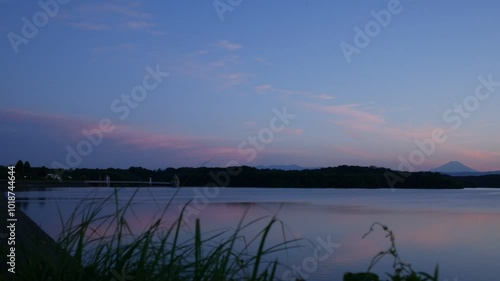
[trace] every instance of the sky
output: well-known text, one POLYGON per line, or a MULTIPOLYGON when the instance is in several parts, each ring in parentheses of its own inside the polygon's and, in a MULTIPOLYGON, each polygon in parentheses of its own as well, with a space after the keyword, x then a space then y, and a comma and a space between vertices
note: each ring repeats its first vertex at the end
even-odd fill
POLYGON ((166 167, 295 164, 306 167, 322 167, 342 165, 369 165, 416 171, 432 169, 450 161, 459 161, 479 171, 500 170, 500 48, 498 1, 325 1, 259 1, 237 0, 195 1, 100 1, 52 0, 30 1, 0 0, 0 94, 1 146, 0 165, 12 164, 21 159, 37 166, 72 168, 95 168, 141 166, 153 169, 166 167))

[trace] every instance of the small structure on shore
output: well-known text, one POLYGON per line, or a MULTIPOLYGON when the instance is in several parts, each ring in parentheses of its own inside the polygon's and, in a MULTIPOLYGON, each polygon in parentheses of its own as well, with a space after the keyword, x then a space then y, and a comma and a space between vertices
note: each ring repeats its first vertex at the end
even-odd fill
POLYGON ((83 182, 87 185, 93 185, 104 186, 109 187, 118 185, 135 186, 164 186, 179 187, 180 183, 180 179, 175 174, 171 182, 154 182, 150 176, 149 181, 112 181, 110 177, 106 175, 105 180, 99 179, 101 180, 87 180, 83 182))
POLYGON ((177 175, 175 174, 173 178, 172 177, 171 185, 172 187, 176 187, 178 188, 180 184, 180 181, 177 175))
POLYGON ((59 175, 50 173, 46 175, 45 178, 47 180, 56 180, 60 182, 62 181, 61 177, 59 175))

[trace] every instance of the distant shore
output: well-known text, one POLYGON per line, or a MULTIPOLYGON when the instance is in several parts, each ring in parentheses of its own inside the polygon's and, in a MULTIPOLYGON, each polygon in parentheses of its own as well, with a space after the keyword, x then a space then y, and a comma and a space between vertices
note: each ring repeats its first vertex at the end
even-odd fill
MULTIPOLYGON (((135 185, 109 185, 111 186, 102 185, 86 184, 85 182, 75 181, 70 181, 56 182, 54 181, 27 180, 15 182, 17 191, 34 190, 43 190, 49 188, 125 188, 176 188, 171 186, 162 186, 154 185, 150 186, 145 184, 139 186, 135 185)), ((291 189, 300 188, 340 189, 391 189, 388 187, 332 187, 310 186, 301 187, 295 186, 225 186, 221 186, 221 188, 287 188, 291 189)), ((452 187, 440 188, 430 187, 408 188, 396 188, 399 189, 453 189, 476 188, 476 187, 466 187, 452 187)), ((0 180, 0 192, 7 192, 5 181, 7 180, 0 180)), ((199 187, 204 185, 188 185, 190 186, 183 185, 178 188, 184 188, 199 187)))
MULTIPOLYGON (((347 166, 342 166, 314 169, 296 170, 260 169, 248 166, 228 167, 170 168, 153 170, 137 167, 131 167, 127 169, 108 168, 104 169, 90 169, 86 168, 54 171, 44 167, 30 167, 29 171, 16 169, 16 184, 19 189, 32 189, 54 187, 93 187, 100 186, 123 187, 171 187, 167 184, 177 180, 180 187, 216 186, 220 187, 295 188, 358 188, 379 189, 383 188, 410 189, 456 189, 481 187, 500 188, 500 175, 462 176, 454 176, 433 172, 407 172, 397 171, 381 167, 375 167, 347 166)), ((7 185, 5 179, 0 179, 0 189, 4 192, 7 185)), ((0 174, 8 175, 6 171, 0 174)), ((0 166, 0 170, 7 167, 0 166)))

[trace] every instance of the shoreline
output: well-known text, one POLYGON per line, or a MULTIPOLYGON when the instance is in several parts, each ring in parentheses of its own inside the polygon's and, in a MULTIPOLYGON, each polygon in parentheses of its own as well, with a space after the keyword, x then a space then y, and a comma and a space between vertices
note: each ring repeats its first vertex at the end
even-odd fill
MULTIPOLYGON (((15 223, 15 245, 8 245, 7 242, 8 233, 3 231, 7 231, 7 212, 3 210, 0 215, 0 251, 2 255, 12 247, 15 246, 15 257, 16 273, 11 273, 7 271, 7 263, 1 263, 0 268, 1 272, 0 276, 5 280, 15 280, 19 270, 23 270, 24 265, 26 265, 32 257, 37 255, 42 257, 48 262, 52 263, 53 266, 57 266, 58 261, 65 259, 72 259, 71 255, 65 251, 42 229, 16 205, 15 213, 17 220, 15 223)), ((8 206, 8 201, 3 191, 0 197, 0 206, 8 206)))
MULTIPOLYGON (((33 181, 16 181, 16 188, 18 191, 35 190, 43 190, 49 188, 176 188, 178 187, 155 185, 139 185, 141 186, 133 185, 107 186, 100 185, 92 185, 77 181, 66 181, 62 182, 44 181, 35 180, 33 181)), ((460 190, 465 189, 488 188, 500 188, 500 186, 496 187, 475 187, 471 186, 459 187, 421 187, 417 188, 401 187, 396 187, 392 188, 386 187, 333 187, 311 186, 221 186, 218 188, 256 188, 287 189, 365 189, 396 189, 400 190, 411 189, 419 189, 426 190, 430 189, 441 190, 460 190)), ((0 179, 0 192, 7 192, 6 186, 7 180, 0 179)), ((187 186, 181 186, 177 188, 203 187, 199 185, 189 185, 187 186)))

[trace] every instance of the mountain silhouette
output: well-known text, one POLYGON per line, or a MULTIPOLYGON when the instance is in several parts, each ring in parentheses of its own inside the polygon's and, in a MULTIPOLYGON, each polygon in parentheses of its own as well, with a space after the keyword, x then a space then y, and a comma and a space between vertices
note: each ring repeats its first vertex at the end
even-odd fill
POLYGON ((429 170, 434 172, 447 173, 445 174, 452 173, 461 173, 468 172, 473 173, 477 172, 477 171, 457 161, 451 161, 447 163, 434 169, 429 170))

